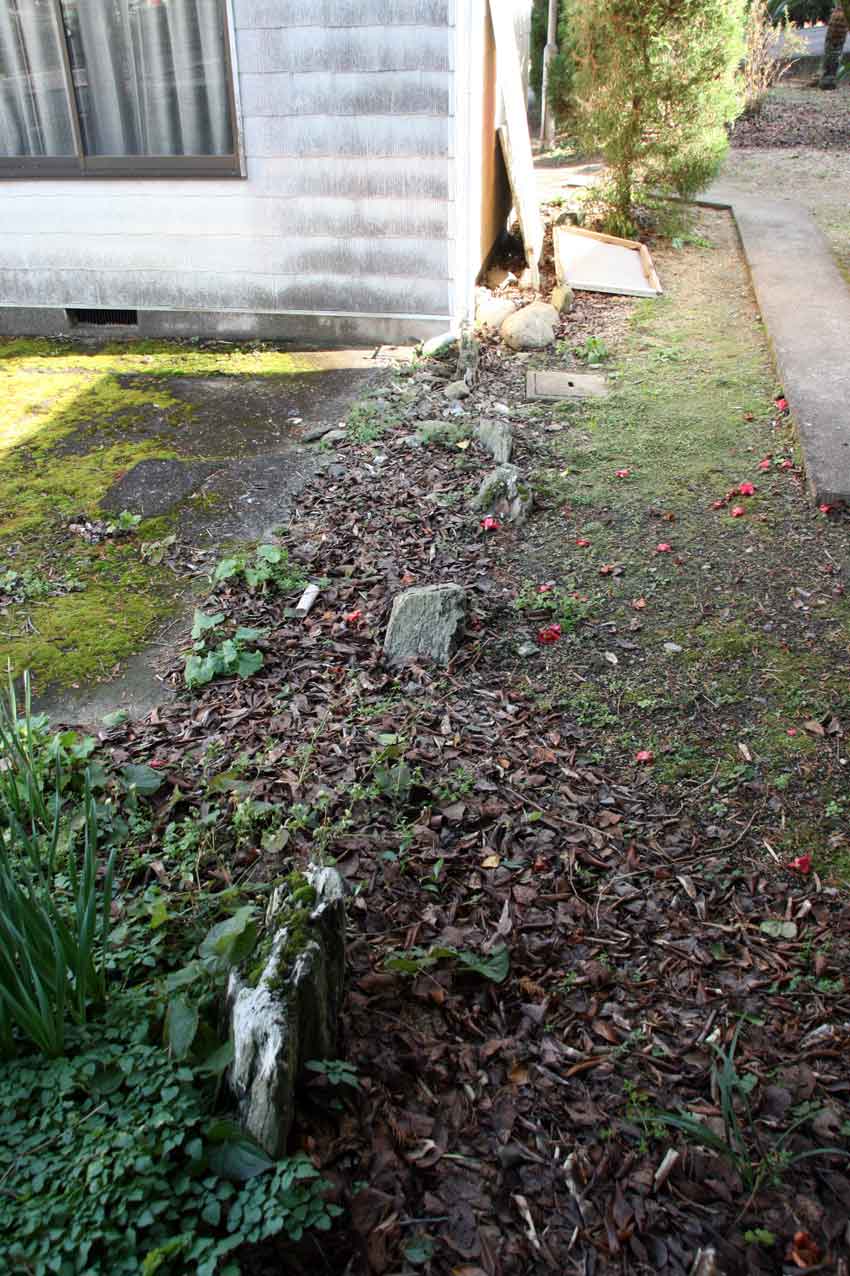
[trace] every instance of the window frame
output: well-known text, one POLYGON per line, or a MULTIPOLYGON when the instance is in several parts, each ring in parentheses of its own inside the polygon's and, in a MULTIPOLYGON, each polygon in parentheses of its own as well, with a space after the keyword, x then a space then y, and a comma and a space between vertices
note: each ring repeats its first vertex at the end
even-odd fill
POLYGON ((66 180, 170 178, 244 178, 246 174, 241 146, 242 133, 236 72, 231 0, 221 0, 226 83, 234 151, 226 155, 116 156, 90 156, 85 153, 78 106, 73 84, 73 75, 60 0, 48 0, 59 46, 64 91, 76 154, 65 156, 0 156, 0 181, 12 179, 59 179, 66 180))

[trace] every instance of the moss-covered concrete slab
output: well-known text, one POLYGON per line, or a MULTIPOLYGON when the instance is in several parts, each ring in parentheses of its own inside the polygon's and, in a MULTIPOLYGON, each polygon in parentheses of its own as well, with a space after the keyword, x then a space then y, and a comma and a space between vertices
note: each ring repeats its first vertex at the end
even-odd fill
POLYGON ((115 678, 153 635, 187 606, 187 581, 142 554, 143 545, 174 533, 209 550, 228 540, 257 537, 285 516, 291 498, 326 459, 301 444, 301 433, 322 421, 338 422, 376 366, 369 351, 293 353, 271 347, 152 342, 99 346, 44 340, 6 340, 0 342, 0 656, 18 672, 30 667, 37 692, 115 678), (114 534, 93 545, 69 529, 76 518, 117 518, 124 511, 142 518, 129 534, 114 534))

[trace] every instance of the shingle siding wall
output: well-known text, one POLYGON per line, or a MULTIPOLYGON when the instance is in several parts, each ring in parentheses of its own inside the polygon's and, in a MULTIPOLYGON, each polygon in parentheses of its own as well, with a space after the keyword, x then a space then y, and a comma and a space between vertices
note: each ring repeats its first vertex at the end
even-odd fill
POLYGON ((454 215, 453 164, 453 0, 233 0, 246 179, 55 181, 0 182, 0 305, 7 307, 106 307, 182 311, 339 312, 446 317, 452 312, 454 215))

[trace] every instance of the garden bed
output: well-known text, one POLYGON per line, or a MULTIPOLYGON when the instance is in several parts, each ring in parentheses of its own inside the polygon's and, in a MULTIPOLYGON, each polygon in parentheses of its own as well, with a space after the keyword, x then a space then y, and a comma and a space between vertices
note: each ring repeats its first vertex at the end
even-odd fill
MULTIPOLYGON (((452 367, 423 362, 393 371, 355 411, 326 482, 306 489, 281 545, 278 580, 249 582, 244 563, 224 569, 196 627, 196 661, 250 657, 241 677, 210 676, 186 695, 182 658, 169 671, 178 696, 141 722, 104 724, 96 755, 112 768, 146 765, 162 780, 118 865, 119 917, 140 919, 114 941, 116 972, 152 957, 161 974, 185 962, 188 937, 310 858, 333 857, 350 888, 347 998, 339 1056, 305 1088, 292 1148, 308 1154, 344 1213, 331 1234, 295 1247, 281 1236, 233 1255, 246 1273, 391 1272, 508 1276, 573 1272, 693 1272, 772 1273, 794 1265, 846 1271, 848 1244, 848 955, 846 763, 846 523, 841 513, 811 511, 729 221, 710 213, 679 247, 652 245, 666 296, 644 303, 579 296, 551 353, 516 357, 491 340, 482 350, 478 388, 457 412, 442 393, 452 367), (380 650, 392 598, 407 585, 460 582, 471 598, 467 639, 448 669, 386 670, 380 650), (534 488, 537 508, 526 527, 483 529, 471 502, 489 462, 471 430, 481 414, 512 423, 515 461, 534 488), (556 408, 524 401, 527 369, 596 363, 612 381, 608 399, 556 408), (321 595, 305 622, 292 613, 304 578, 321 580, 321 595), (242 652, 224 648, 240 626, 242 652)), ((186 1270, 165 1254, 160 1270, 186 1270)))

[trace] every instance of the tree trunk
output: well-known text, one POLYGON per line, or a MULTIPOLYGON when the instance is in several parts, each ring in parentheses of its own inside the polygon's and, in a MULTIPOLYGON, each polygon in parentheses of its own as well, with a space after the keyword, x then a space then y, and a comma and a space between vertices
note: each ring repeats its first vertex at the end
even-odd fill
MULTIPOLYGON (((825 39, 825 46, 819 85, 820 89, 835 89, 837 84, 837 76, 848 31, 848 19, 845 13, 844 0, 836 6, 831 13, 825 39)), ((850 9, 850 0, 847 0, 847 5, 850 9)))

